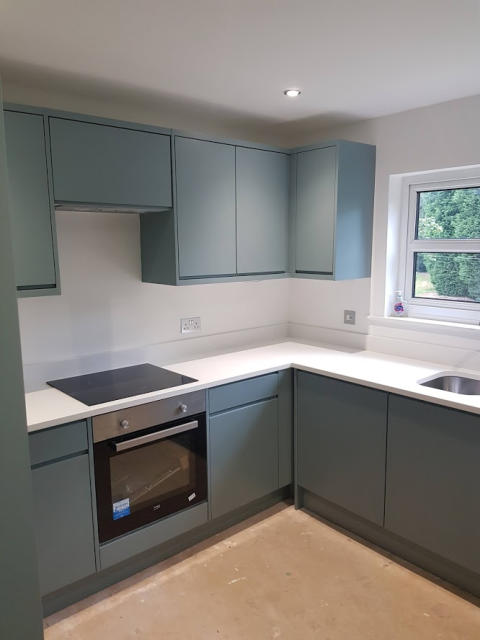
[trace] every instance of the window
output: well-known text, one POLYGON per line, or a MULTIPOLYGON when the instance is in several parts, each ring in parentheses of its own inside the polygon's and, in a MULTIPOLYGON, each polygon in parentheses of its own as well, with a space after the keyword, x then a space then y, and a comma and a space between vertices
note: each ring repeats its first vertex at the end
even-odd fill
POLYGON ((407 244, 404 254, 404 273, 399 280, 412 316, 431 317, 478 323, 480 316, 480 176, 476 179, 463 179, 424 183, 408 181, 408 199, 407 244))

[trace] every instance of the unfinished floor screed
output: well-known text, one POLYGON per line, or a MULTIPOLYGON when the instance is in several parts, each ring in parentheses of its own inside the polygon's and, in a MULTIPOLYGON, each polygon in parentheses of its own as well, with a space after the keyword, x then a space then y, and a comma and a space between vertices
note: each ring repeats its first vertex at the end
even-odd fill
POLYGON ((213 638, 259 640, 270 638, 340 640, 478 640, 480 636, 480 602, 472 598, 466 599, 353 539, 306 513, 282 504, 87 599, 45 619, 45 640, 125 640, 135 638, 146 640, 209 640, 213 638))

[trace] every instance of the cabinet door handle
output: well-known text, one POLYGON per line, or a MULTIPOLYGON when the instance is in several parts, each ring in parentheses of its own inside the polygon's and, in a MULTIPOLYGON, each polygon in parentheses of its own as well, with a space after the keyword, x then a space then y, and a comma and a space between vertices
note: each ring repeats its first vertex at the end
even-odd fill
POLYGON ((166 438, 177 434, 198 428, 198 421, 192 421, 187 423, 186 423, 159 431, 147 434, 114 444, 115 451, 118 452, 124 451, 138 446, 166 438))

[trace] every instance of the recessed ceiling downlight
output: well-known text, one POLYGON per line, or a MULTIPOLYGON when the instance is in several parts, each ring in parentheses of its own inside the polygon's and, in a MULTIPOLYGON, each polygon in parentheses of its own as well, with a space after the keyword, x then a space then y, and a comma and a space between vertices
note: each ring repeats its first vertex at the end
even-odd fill
POLYGON ((298 89, 292 89, 286 89, 283 94, 289 97, 298 97, 301 93, 302 92, 298 89))

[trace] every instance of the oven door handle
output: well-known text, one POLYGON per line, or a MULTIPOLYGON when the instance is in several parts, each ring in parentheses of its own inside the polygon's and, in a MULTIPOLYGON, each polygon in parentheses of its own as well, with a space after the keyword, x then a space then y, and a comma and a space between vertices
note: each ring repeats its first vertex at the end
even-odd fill
POLYGON ((114 443, 115 452, 120 452, 142 445, 157 441, 175 435, 198 428, 198 421, 192 421, 183 424, 152 433, 147 434, 124 441, 114 443))

